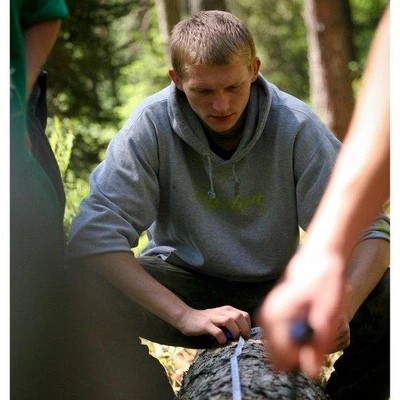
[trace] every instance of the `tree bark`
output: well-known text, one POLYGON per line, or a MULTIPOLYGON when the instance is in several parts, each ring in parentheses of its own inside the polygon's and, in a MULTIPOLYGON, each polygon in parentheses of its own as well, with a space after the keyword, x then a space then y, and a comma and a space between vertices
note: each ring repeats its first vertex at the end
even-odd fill
POLYGON ((305 6, 304 15, 308 33, 309 62, 311 99, 313 107, 328 126, 340 140, 344 139, 353 112, 354 102, 351 73, 348 66, 352 58, 352 47, 351 32, 348 31, 350 25, 348 0, 305 0, 305 6))
MULTIPOLYGON (((272 399, 291 399, 304 400, 308 399, 319 400, 327 400, 327 396, 325 395, 321 386, 299 373, 278 373, 273 371, 269 363, 263 342, 259 340, 249 339, 245 343, 241 354, 237 357, 240 383, 240 391, 243 400, 272 399)), ((196 400, 201 399, 224 400, 232 400, 232 386, 230 358, 235 352, 238 342, 234 341, 226 346, 203 350, 199 352, 197 357, 183 378, 182 385, 177 395, 178 400, 196 400)))
POLYGON ((179 0, 156 0, 157 15, 158 17, 159 30, 163 41, 165 58, 169 64, 170 60, 170 55, 169 44, 171 32, 173 28, 180 20, 180 15, 179 0))

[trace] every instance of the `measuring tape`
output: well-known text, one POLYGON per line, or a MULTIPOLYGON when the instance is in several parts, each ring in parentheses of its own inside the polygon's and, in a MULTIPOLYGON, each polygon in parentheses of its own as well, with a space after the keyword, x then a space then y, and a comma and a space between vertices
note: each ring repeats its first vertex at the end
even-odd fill
MULTIPOLYGON (((238 341, 234 354, 230 358, 231 371, 232 391, 232 396, 233 400, 242 400, 240 380, 238 361, 238 358, 242 352, 245 342, 244 338, 241 336, 238 341)), ((259 327, 251 328, 250 337, 254 339, 260 339, 263 335, 263 330, 259 327)), ((226 336, 229 341, 227 333, 231 333, 227 331, 226 336)))
MULTIPOLYGON (((242 400, 239 370, 238 362, 238 358, 241 354, 245 343, 244 337, 240 337, 234 353, 230 358, 232 390, 232 400, 242 400)), ((290 335, 293 340, 302 343, 308 342, 313 337, 313 330, 305 321, 294 321, 291 326, 290 335)), ((251 328, 250 337, 254 339, 261 339, 263 336, 263 330, 259 327, 251 328)), ((295 400, 297 396, 297 381, 296 372, 292 372, 292 376, 293 384, 291 396, 295 400)), ((226 332, 225 334, 228 340, 234 338, 230 332, 226 332)))
POLYGON ((242 352, 243 347, 245 343, 245 341, 242 336, 241 338, 240 336, 238 343, 238 344, 233 355, 230 359, 231 369, 232 391, 232 396, 233 400, 242 400, 241 391, 239 371, 238 364, 238 358, 242 352))

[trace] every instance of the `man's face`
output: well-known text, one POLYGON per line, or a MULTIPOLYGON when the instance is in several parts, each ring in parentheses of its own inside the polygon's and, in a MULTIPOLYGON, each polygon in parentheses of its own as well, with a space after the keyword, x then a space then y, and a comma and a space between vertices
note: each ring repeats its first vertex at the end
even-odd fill
POLYGON ((260 64, 259 58, 257 58, 252 72, 250 72, 248 66, 239 61, 226 66, 216 66, 196 65, 188 67, 184 79, 178 79, 173 70, 170 70, 170 76, 180 90, 186 94, 189 104, 206 126, 219 135, 229 134, 231 129, 235 127, 243 113, 249 100, 251 83, 256 79, 260 64))

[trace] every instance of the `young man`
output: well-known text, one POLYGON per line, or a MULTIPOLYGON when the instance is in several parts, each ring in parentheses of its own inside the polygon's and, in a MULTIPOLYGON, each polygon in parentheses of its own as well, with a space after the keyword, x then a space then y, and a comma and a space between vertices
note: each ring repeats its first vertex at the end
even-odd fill
MULTIPOLYGON (((260 61, 256 55, 252 36, 241 21, 229 13, 218 11, 199 12, 175 27, 171 41, 172 67, 170 71, 171 85, 143 102, 110 144, 105 161, 98 166, 91 176, 91 194, 82 202, 81 211, 72 224, 67 256, 76 271, 77 298, 81 317, 80 331, 85 341, 81 363, 92 367, 86 370, 87 381, 93 381, 84 387, 92 398, 171 398, 173 394, 161 365, 149 356, 136 337, 140 336, 157 342, 196 348, 210 345, 212 336, 222 345, 226 342, 224 331, 230 331, 234 338, 249 336, 253 314, 266 294, 276 283, 299 243, 299 225, 305 230, 319 202, 340 148, 340 143, 321 121, 304 103, 281 91, 259 75, 260 61), (131 250, 144 230, 148 232, 149 242, 141 257, 136 259, 131 250)), ((353 260, 354 269, 386 271, 387 266, 387 235, 373 225, 367 230, 353 260), (369 253, 361 251, 367 242, 369 253)), ((379 280, 374 274, 367 286, 371 291, 379 280)), ((387 226, 386 218, 376 222, 387 226)), ((348 332, 348 320, 343 327, 348 332)))

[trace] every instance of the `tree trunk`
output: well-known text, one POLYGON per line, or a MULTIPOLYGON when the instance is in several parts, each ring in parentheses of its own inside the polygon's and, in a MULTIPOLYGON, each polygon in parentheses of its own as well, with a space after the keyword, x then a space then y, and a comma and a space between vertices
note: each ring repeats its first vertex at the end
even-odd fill
POLYGON ((219 10, 226 11, 226 7, 225 0, 192 0, 191 3, 191 10, 190 8, 191 14, 193 14, 202 10, 219 10))
POLYGON ((305 21, 308 31, 309 62, 311 98, 314 109, 321 117, 340 140, 343 140, 348 128, 354 106, 354 102, 351 73, 348 66, 352 56, 352 48, 351 33, 348 32, 350 24, 349 11, 348 0, 305 0, 305 21))
POLYGON ((173 28, 180 20, 180 15, 179 0, 156 0, 156 5, 158 18, 159 30, 163 41, 164 47, 164 51, 167 62, 169 63, 170 59, 169 43, 170 39, 171 32, 173 28))
MULTIPOLYGON (((245 343, 241 354, 237 357, 240 381, 240 392, 243 400, 273 399, 288 400, 292 399, 303 400, 328 400, 322 388, 312 380, 298 373, 277 373, 272 370, 268 361, 263 342, 259 340, 249 339, 245 343)), ((198 353, 197 357, 183 378, 182 385, 177 395, 177 399, 182 400, 228 400, 232 400, 232 386, 230 358, 235 352, 238 342, 235 341, 226 346, 203 350, 198 353)))

